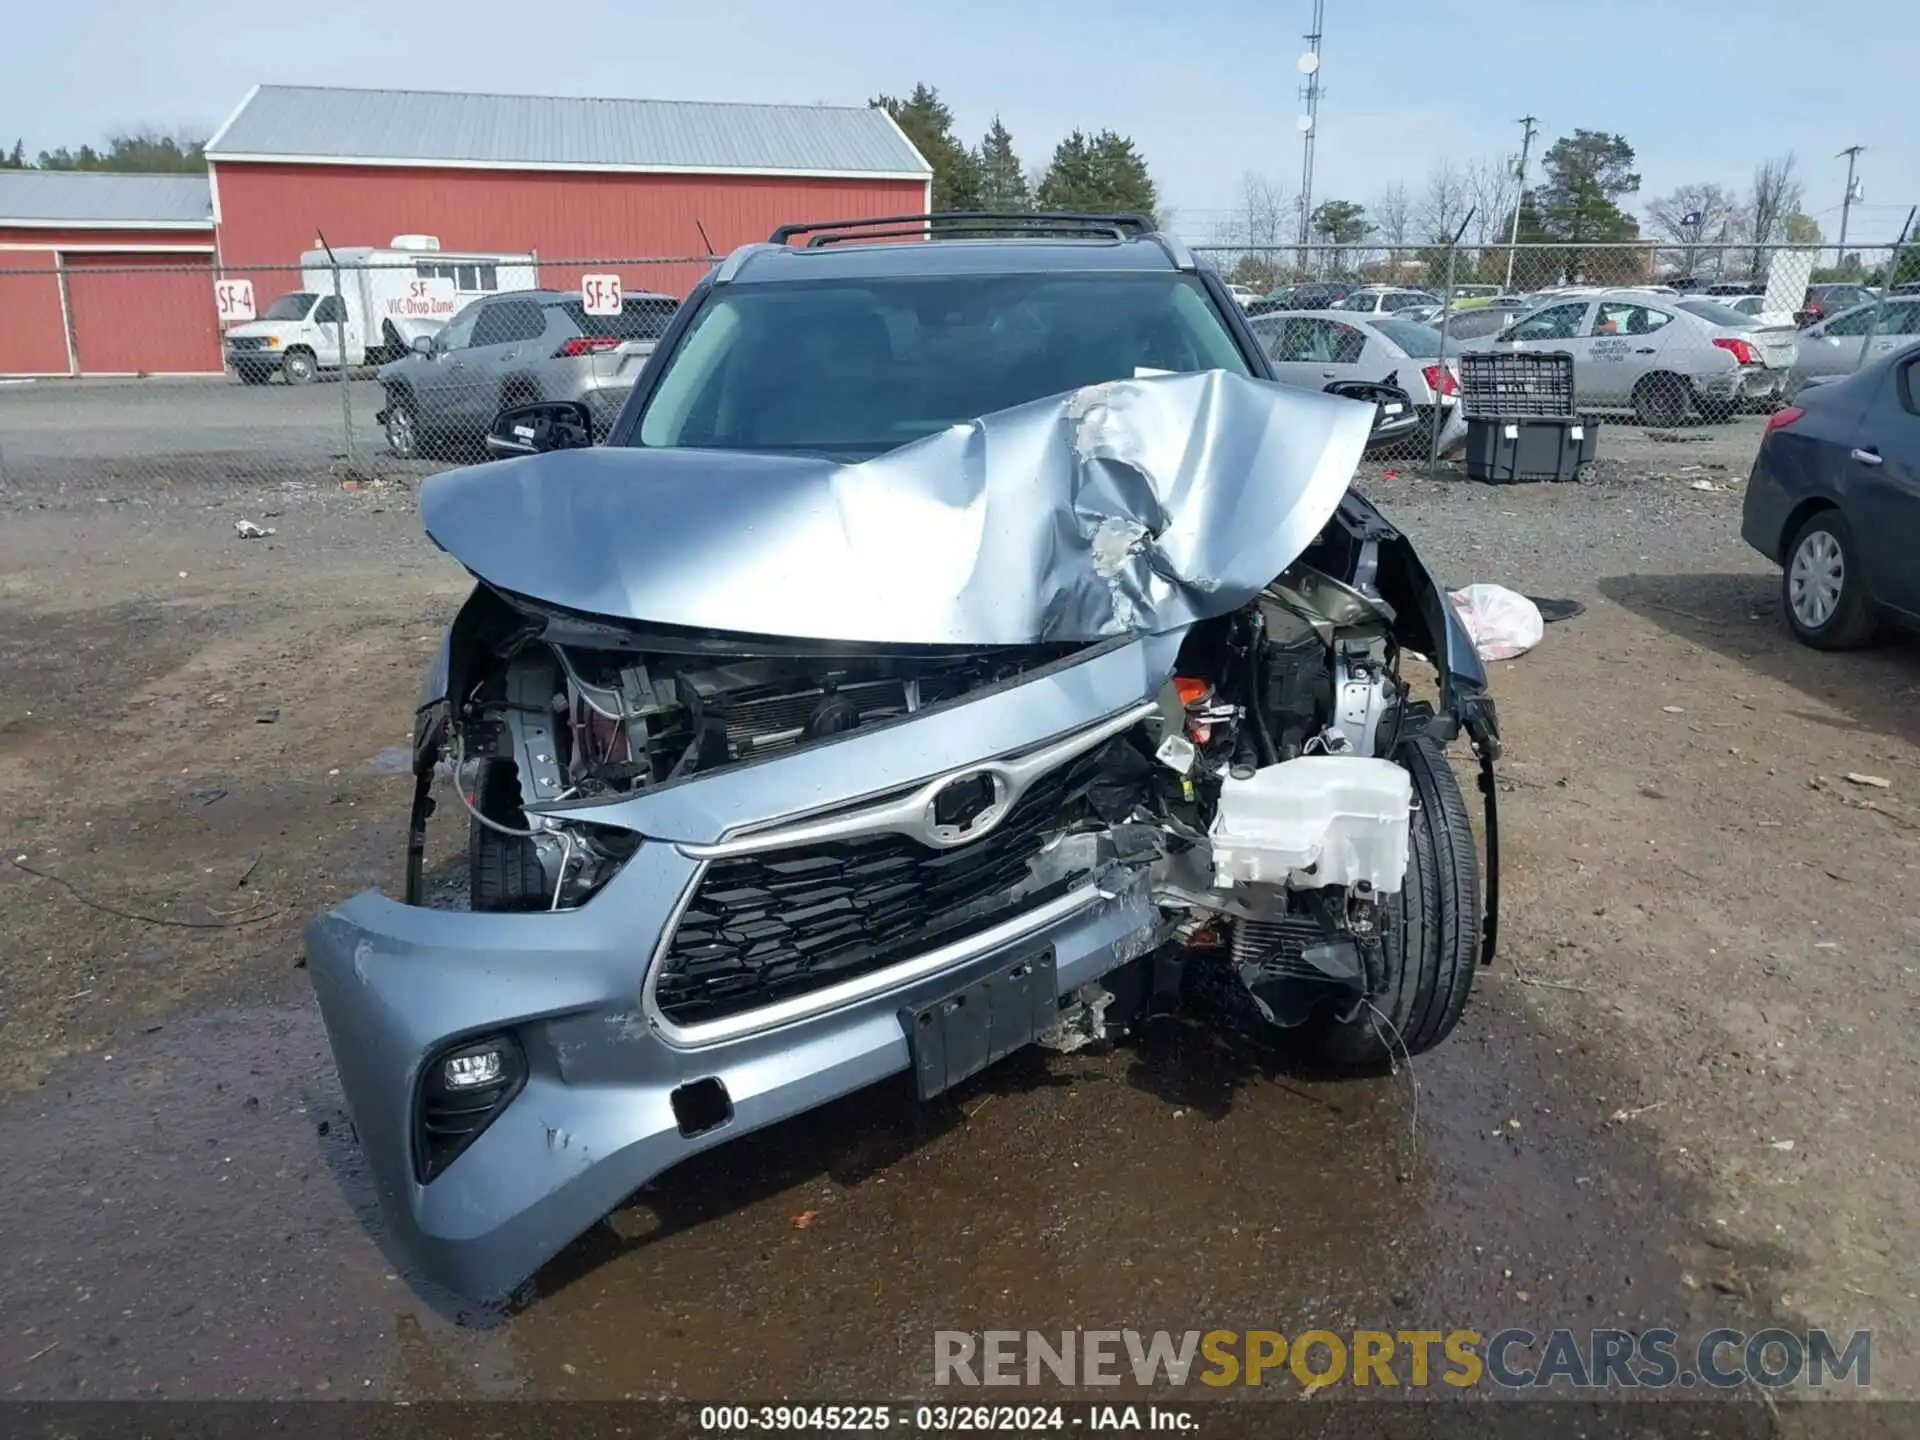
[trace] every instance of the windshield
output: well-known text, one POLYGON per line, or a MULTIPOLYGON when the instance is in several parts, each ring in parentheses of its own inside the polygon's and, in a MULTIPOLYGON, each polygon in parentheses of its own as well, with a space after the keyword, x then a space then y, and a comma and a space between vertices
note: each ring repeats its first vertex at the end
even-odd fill
POLYGON ((1688 298, 1677 302, 1679 308, 1715 324, 1737 328, 1751 328, 1754 322, 1752 316, 1726 305, 1704 299, 1688 298))
POLYGON ((811 452, 860 457, 875 455, 982 415, 1094 383, 1134 377, 1142 371, 1224 370, 1246 376, 1249 367, 1201 283, 1186 275, 1078 273, 869 279, 812 284, 733 285, 712 290, 671 357, 634 435, 638 445, 811 452))
POLYGON ((294 292, 277 297, 258 318, 265 320, 302 320, 318 298, 317 294, 310 292, 294 292))
POLYGON ((1438 329, 1422 324, 1404 320, 1380 320, 1373 322, 1372 328, 1397 346, 1410 358, 1435 358, 1441 354, 1441 336, 1438 329))

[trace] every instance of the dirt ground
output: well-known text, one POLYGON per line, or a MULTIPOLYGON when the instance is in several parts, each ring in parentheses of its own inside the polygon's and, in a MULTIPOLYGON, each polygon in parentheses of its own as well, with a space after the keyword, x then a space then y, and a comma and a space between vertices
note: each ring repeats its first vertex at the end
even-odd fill
POLYGON ((1911 639, 1841 656, 1799 649, 1781 627, 1776 574, 1738 541, 1740 493, 1757 421, 1697 442, 1620 433, 1588 484, 1491 488, 1373 471, 1362 481, 1450 584, 1487 579, 1588 606, 1493 677, 1505 733, 1503 947, 1454 1039, 1395 1079, 1335 1086, 1290 1079, 1178 1022, 1106 1055, 1020 1056, 929 1109, 887 1085, 674 1171, 546 1271, 528 1304, 482 1313, 412 1284, 385 1251, 300 964, 299 929, 314 912, 368 884, 394 885, 408 780, 396 772, 418 675, 464 587, 460 572, 422 538, 404 485, 345 491, 327 474, 228 477, 216 466, 133 482, 111 467, 68 466, 0 480, 0 1142, 11 1184, 0 1188, 0 1396, 848 1396, 926 1392, 934 1328, 1472 1326, 1872 1327, 1875 1394, 1920 1397, 1920 1311, 1909 1258, 1920 1251, 1920 1083, 1911 1059, 1920 932, 1920 671, 1911 639), (237 518, 275 527, 265 540, 236 539, 237 518))

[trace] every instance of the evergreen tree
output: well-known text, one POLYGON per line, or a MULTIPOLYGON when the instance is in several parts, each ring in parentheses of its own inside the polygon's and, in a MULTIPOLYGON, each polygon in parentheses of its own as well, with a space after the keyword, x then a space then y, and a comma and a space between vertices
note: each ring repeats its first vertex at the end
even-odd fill
POLYGON ((1025 175, 1013 148, 1010 134, 997 115, 980 145, 977 154, 977 165, 980 178, 980 206, 986 210, 1000 212, 1021 212, 1032 208, 1032 195, 1025 175))
POLYGON ((935 88, 919 83, 905 101, 884 94, 870 102, 872 107, 885 110, 932 168, 932 210, 937 211, 980 209, 981 179, 979 159, 953 136, 953 114, 935 88))

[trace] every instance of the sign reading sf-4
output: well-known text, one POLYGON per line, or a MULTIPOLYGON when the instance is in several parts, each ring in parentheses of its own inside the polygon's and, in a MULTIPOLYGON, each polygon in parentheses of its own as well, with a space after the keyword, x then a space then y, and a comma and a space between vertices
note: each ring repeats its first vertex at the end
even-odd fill
POLYGON ((222 279, 215 281, 214 287, 218 320, 223 325, 248 322, 257 318, 251 280, 241 279, 222 279))
POLYGON ((590 315, 618 315, 622 313, 623 301, 620 277, 616 274, 584 274, 581 281, 581 293, 584 311, 590 315))

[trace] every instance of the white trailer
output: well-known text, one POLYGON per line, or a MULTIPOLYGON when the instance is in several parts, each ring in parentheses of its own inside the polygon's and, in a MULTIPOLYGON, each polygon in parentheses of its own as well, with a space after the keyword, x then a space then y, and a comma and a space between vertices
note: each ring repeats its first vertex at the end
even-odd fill
POLYGON ((340 368, 342 332, 348 366, 377 365, 406 353, 416 337, 436 333, 461 307, 487 294, 539 288, 538 265, 532 253, 442 251, 435 236, 402 234, 385 247, 349 246, 310 250, 301 254, 301 289, 281 295, 263 309, 256 320, 227 329, 222 339, 227 363, 244 383, 263 383, 277 373, 291 383, 309 382, 320 371, 340 368))

